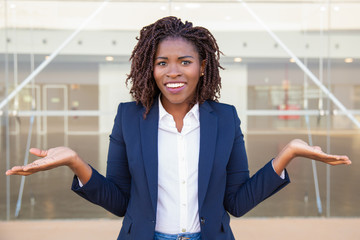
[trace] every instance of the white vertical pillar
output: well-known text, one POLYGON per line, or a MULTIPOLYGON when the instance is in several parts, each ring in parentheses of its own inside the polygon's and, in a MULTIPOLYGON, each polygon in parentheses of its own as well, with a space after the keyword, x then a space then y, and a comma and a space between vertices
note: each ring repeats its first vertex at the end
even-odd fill
POLYGON ((98 168, 101 173, 105 174, 106 170, 106 162, 109 140, 108 136, 111 132, 118 104, 121 102, 131 101, 131 95, 129 94, 129 90, 126 86, 125 82, 126 78, 130 71, 130 64, 99 64, 99 93, 98 97, 99 101, 99 112, 112 112, 115 114, 100 114, 99 119, 99 164, 99 168, 98 168))
POLYGON ((246 113, 247 109, 247 93, 248 87, 247 89, 248 82, 247 65, 243 64, 235 64, 231 66, 224 66, 225 70, 220 72, 222 79, 222 84, 221 97, 220 102, 231 104, 235 106, 241 121, 241 128, 244 133, 248 132, 247 131, 247 117, 246 113))
MULTIPOLYGON (((117 107, 120 102, 131 101, 131 97, 129 93, 130 90, 126 87, 125 80, 130 71, 130 65, 124 64, 99 64, 99 112, 112 112, 116 113, 117 107)), ((99 129, 100 133, 110 133, 115 115, 99 115, 99 129)))

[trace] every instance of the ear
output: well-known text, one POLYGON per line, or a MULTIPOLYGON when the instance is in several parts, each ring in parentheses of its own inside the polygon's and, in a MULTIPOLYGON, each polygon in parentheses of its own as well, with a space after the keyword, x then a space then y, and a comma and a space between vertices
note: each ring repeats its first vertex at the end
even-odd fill
POLYGON ((205 59, 201 61, 200 66, 200 76, 203 72, 204 74, 206 64, 206 60, 205 59))

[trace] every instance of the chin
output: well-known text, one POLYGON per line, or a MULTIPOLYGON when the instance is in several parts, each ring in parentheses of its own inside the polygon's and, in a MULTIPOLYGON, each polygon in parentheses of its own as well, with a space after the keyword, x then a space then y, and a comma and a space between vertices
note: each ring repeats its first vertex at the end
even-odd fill
POLYGON ((185 100, 170 100, 168 101, 172 104, 182 104, 186 102, 185 100))

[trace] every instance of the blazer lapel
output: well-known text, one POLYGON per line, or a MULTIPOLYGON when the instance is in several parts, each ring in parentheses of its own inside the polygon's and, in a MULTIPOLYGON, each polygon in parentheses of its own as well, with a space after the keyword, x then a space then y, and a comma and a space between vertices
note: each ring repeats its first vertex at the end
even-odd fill
POLYGON ((158 120, 159 116, 158 101, 156 98, 152 107, 146 118, 147 119, 143 119, 143 111, 140 117, 140 125, 142 152, 145 169, 147 180, 149 190, 153 207, 156 215, 156 211, 158 192, 158 120))
POLYGON ((200 146, 199 159, 198 182, 198 192, 199 210, 200 210, 206 194, 209 181, 213 165, 215 150, 217 134, 217 116, 211 111, 213 111, 211 107, 208 102, 204 102, 199 108, 200 118, 200 146))

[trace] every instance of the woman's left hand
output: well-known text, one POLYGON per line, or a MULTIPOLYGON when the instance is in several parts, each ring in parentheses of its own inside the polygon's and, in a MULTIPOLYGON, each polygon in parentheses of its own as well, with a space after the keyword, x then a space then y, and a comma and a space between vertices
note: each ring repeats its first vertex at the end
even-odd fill
POLYGON ((288 144, 289 148, 291 148, 294 154, 294 157, 303 157, 308 158, 326 163, 332 165, 337 165, 344 164, 348 165, 352 163, 351 162, 349 158, 345 155, 335 155, 324 153, 319 146, 310 146, 305 142, 299 139, 294 139, 288 144))
POLYGON ((351 164, 350 159, 345 155, 335 155, 324 153, 319 146, 310 146, 305 142, 299 139, 294 139, 286 145, 278 155, 273 161, 273 165, 276 172, 280 175, 281 173, 291 160, 296 157, 302 157, 307 158, 326 163, 332 165, 339 165, 343 164, 347 165, 351 164))

